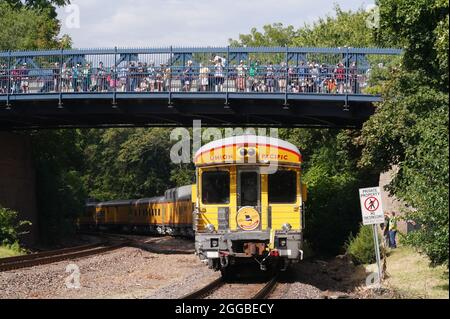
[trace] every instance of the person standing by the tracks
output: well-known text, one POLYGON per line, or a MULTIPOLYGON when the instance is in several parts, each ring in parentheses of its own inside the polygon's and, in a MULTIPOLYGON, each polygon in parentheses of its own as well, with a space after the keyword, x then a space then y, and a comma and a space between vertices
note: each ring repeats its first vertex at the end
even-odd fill
POLYGON ((396 237, 398 229, 397 228, 397 223, 398 219, 395 212, 393 212, 392 211, 391 216, 389 223, 389 232, 390 244, 390 248, 394 249, 397 248, 396 237))
POLYGON ((390 241, 389 230, 390 218, 388 213, 386 213, 385 216, 385 221, 384 223, 380 225, 383 232, 384 246, 387 247, 385 248, 390 247, 390 241))

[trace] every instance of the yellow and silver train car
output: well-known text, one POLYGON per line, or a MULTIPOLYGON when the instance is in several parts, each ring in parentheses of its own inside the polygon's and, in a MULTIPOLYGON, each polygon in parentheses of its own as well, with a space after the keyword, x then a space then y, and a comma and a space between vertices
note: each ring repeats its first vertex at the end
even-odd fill
POLYGON ((84 213, 78 218, 78 224, 81 229, 92 229, 121 231, 168 235, 194 236, 192 225, 192 213, 194 209, 193 195, 197 194, 195 184, 172 189, 166 191, 164 196, 144 199, 101 202, 88 204, 84 213))
POLYGON ((302 156, 297 147, 290 143, 274 138, 245 135, 215 141, 204 146, 195 154, 197 189, 196 208, 194 214, 195 244, 197 253, 202 261, 207 262, 212 269, 219 270, 226 273, 232 265, 248 261, 255 261, 263 271, 278 263, 283 270, 291 263, 297 262, 303 258, 302 245, 305 213, 304 206, 306 199, 306 187, 302 183, 302 156))

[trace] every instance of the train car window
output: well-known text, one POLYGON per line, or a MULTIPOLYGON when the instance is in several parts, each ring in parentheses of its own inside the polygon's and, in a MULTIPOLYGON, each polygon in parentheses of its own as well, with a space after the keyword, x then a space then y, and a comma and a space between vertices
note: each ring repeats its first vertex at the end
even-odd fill
POLYGON ((275 174, 270 174, 268 180, 269 180, 268 189, 269 204, 276 204, 295 203, 297 198, 296 189, 297 191, 297 175, 295 171, 282 170, 278 170, 275 174))
POLYGON ((229 204, 230 200, 230 176, 229 172, 223 171, 216 171, 212 172, 206 172, 202 174, 202 202, 205 204, 229 204))

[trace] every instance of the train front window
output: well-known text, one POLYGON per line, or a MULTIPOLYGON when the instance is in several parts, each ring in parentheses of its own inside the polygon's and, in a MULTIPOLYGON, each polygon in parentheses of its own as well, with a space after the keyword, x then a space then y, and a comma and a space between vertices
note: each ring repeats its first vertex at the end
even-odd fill
POLYGON ((229 204, 230 200, 230 177, 229 172, 223 171, 217 171, 213 172, 204 172, 202 175, 202 202, 205 204, 229 204))
POLYGON ((269 204, 278 204, 295 203, 297 198, 296 189, 297 191, 297 175, 295 171, 279 170, 274 174, 270 174, 268 179, 269 181, 268 190, 269 204))
POLYGON ((239 198, 240 206, 258 206, 259 192, 258 194, 259 176, 257 172, 240 172, 240 189, 239 198))

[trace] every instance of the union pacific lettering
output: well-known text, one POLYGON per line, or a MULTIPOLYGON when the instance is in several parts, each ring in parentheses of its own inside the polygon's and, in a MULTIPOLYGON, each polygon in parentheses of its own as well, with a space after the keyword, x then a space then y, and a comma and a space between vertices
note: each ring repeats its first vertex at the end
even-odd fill
POLYGON ((289 160, 289 156, 286 154, 260 154, 259 159, 263 161, 272 160, 284 161, 288 161, 289 160))
POLYGON ((233 161, 234 157, 233 155, 228 154, 225 154, 221 155, 216 155, 210 156, 210 161, 233 161))

